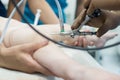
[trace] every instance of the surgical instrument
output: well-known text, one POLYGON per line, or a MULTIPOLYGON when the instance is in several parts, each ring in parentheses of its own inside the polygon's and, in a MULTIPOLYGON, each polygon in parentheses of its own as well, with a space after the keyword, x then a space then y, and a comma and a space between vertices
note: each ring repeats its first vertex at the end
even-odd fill
MULTIPOLYGON (((81 35, 81 33, 83 34, 81 31, 80 33, 80 30, 86 23, 92 19, 92 18, 97 17, 101 15, 101 10, 100 9, 96 9, 91 15, 87 15, 86 14, 85 19, 78 28, 72 31, 73 33, 72 34, 73 38, 75 35, 81 35)), ((88 35, 93 34, 91 35, 96 35, 96 32, 85 32, 84 31, 84 36, 86 34, 90 34, 88 35)))

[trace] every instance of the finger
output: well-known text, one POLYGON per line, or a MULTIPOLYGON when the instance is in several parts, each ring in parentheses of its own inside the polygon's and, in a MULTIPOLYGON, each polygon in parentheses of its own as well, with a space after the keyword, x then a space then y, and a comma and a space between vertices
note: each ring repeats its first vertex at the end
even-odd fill
POLYGON ((89 46, 94 46, 95 45, 94 42, 90 41, 92 42, 89 42, 89 46))
POLYGON ((75 36, 74 39, 75 40, 74 45, 77 46, 78 46, 79 40, 79 36, 75 36))
POLYGON ((75 20, 72 25, 71 28, 73 30, 78 28, 84 19, 86 14, 86 9, 83 9, 79 15, 75 20))
POLYGON ((73 44, 76 46, 82 46, 83 36, 78 36, 76 42, 73 44))
POLYGON ((87 14, 91 15, 94 11, 96 9, 93 5, 93 4, 92 0, 89 4, 89 7, 87 11, 87 14))
MULTIPOLYGON (((97 36, 100 37, 113 27, 117 25, 116 24, 112 22, 114 22, 115 21, 111 20, 113 18, 107 18, 101 27, 98 29, 97 36)), ((110 14, 107 12, 107 11, 103 13, 105 14, 110 14)), ((112 15, 111 14, 111 16, 112 16, 112 15)), ((110 16, 109 15, 109 17, 110 17, 110 16)))
POLYGON ((109 30, 109 25, 107 24, 102 24, 104 25, 100 27, 97 32, 97 37, 100 37, 104 34, 109 30))
POLYGON ((74 44, 74 46, 77 46, 78 45, 78 41, 77 40, 74 44))
POLYGON ((78 40, 78 46, 82 46, 83 44, 83 40, 84 36, 80 36, 78 40))
POLYGON ((45 46, 48 44, 48 41, 44 41, 40 42, 37 42, 27 43, 23 45, 20 46, 23 48, 20 48, 24 50, 24 51, 32 53, 33 51, 37 51, 36 50, 45 46))
POLYGON ((87 47, 88 45, 87 39, 85 38, 83 38, 83 47, 87 47))

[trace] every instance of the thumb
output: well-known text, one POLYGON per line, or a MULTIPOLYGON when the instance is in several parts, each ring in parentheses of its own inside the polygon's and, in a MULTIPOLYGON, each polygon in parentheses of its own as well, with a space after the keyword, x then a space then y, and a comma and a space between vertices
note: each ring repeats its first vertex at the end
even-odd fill
POLYGON ((40 48, 41 48, 47 45, 48 43, 47 39, 46 41, 38 42, 27 43, 23 45, 24 49, 24 51, 32 53, 33 52, 40 48))

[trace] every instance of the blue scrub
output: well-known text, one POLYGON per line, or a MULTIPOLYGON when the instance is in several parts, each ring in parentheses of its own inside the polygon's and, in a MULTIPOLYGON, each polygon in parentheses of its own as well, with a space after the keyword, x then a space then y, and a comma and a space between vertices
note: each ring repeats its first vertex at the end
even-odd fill
MULTIPOLYGON (((52 8, 58 17, 58 9, 54 0, 46 0, 52 8)), ((65 18, 64 9, 65 9, 67 5, 66 0, 59 0, 59 2, 61 6, 64 16, 65 18)))
POLYGON ((5 17, 7 16, 7 12, 4 6, 0 0, 0 16, 5 17))
MULTIPOLYGON (((26 19, 27 19, 29 23, 33 24, 34 23, 34 19, 35 17, 31 10, 30 11, 29 6, 27 2, 25 9, 24 15, 26 19)), ((58 16, 58 10, 54 0, 46 0, 52 8, 56 15, 58 16)), ((67 5, 66 0, 59 0, 60 4, 62 8, 64 19, 64 23, 65 21, 65 15, 64 10, 67 5)), ((42 24, 42 22, 40 20, 38 24, 42 24)), ((24 21, 23 20, 23 22, 24 22, 24 21)))

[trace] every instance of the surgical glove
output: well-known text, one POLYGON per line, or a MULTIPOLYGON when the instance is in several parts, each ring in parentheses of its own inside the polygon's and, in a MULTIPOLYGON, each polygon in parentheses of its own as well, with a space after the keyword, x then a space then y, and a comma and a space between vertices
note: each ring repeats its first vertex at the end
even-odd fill
MULTIPOLYGON (((98 17, 91 18, 91 20, 87 22, 89 23, 85 24, 87 25, 98 28, 97 35, 99 37, 100 37, 108 31, 108 30, 116 28, 120 23, 120 13, 116 11, 117 12, 113 11, 102 10, 102 12, 100 16, 98 17)), ((74 29, 78 28, 80 24, 84 21, 85 17, 85 15, 87 15, 86 9, 83 9, 79 15, 76 19, 71 28, 74 30, 74 29)))

